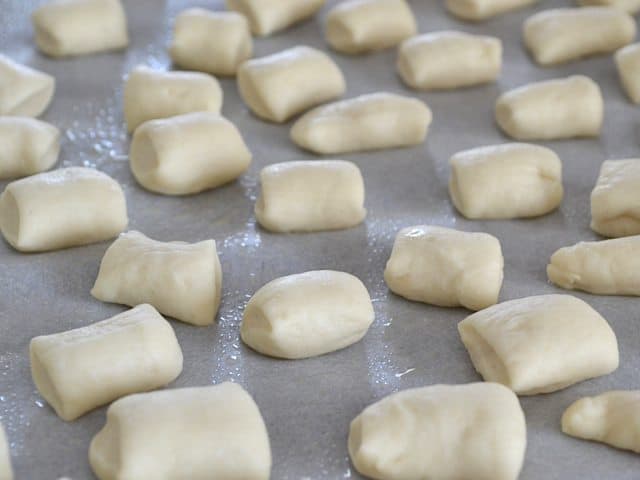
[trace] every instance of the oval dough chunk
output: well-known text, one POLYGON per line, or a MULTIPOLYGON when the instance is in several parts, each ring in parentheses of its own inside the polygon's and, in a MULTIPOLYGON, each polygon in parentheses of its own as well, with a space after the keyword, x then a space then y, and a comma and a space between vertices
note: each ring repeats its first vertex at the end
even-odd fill
POLYGON ((46 110, 52 100, 55 88, 55 77, 18 63, 5 56, 0 54, 0 115, 38 117, 46 110))
POLYGON ((42 173, 9 183, 0 196, 0 230, 9 244, 19 251, 28 252, 47 251, 98 242, 114 237, 124 230, 128 222, 125 196, 119 184, 106 174, 90 168, 70 167, 42 173))
POLYGON ((563 200, 562 167, 560 159, 552 150, 541 146, 521 143, 510 143, 476 148, 457 153, 450 159, 451 173, 449 184, 449 192, 454 205, 461 214, 470 219, 504 219, 533 217, 543 215, 557 208, 563 200))
POLYGON ((249 394, 240 385, 226 382, 215 386, 177 389, 131 395, 114 402, 107 411, 106 424, 92 440, 89 451, 89 459, 92 469, 100 480, 154 479, 159 480, 218 479, 269 480, 271 466, 271 453, 267 429, 257 406, 249 394))
POLYGON ((615 7, 620 9, 628 13, 633 14, 640 12, 640 0, 577 0, 577 3, 582 6, 604 6, 615 7))
POLYGON ((471 315, 458 324, 458 330, 475 368, 486 381, 502 383, 521 395, 531 395, 554 392, 584 380, 608 374, 617 369, 619 360, 616 336, 605 319, 585 302, 575 297, 567 295, 540 295, 504 302, 471 315))
POLYGON ((0 426, 0 480, 13 480, 13 472, 11 464, 9 444, 8 443, 4 429, 1 423, 0 426))
POLYGON ((446 8, 450 13, 459 18, 468 21, 482 21, 501 14, 526 7, 538 2, 538 0, 446 0, 445 3, 446 8))
POLYGON ((129 158, 131 170, 137 181, 148 190, 169 195, 184 195, 193 194, 225 184, 235 179, 247 170, 251 162, 252 156, 237 128, 229 121, 215 113, 205 112, 196 112, 163 119, 154 120, 146 122, 136 129, 132 140, 129 158))
POLYGON ((354 163, 338 160, 298 161, 275 164, 265 167, 260 173, 261 193, 255 205, 255 214, 258 221, 264 228, 276 232, 304 232, 343 229, 355 226, 363 221, 366 215, 364 204, 365 193, 363 179, 359 169, 354 163))
POLYGON ((374 311, 367 289, 357 277, 343 272, 325 270, 307 272, 279 278, 267 283, 255 293, 246 306, 240 330, 242 340, 251 348, 263 354, 278 358, 297 359, 321 355, 344 348, 357 342, 364 337, 374 319, 374 311))
POLYGON ((58 158, 60 150, 60 131, 51 124, 28 117, 9 117, 0 117, 0 144, 2 148, 0 152, 0 179, 5 179, 26 176, 47 170, 55 164, 58 158))
POLYGON ((32 338, 30 345, 30 355, 32 378, 39 392, 63 420, 71 421, 92 410, 125 395, 159 388, 173 381, 182 372, 183 356, 173 329, 169 323, 150 305, 140 305, 135 308, 94 324, 60 333, 32 338))
POLYGON ((598 84, 586 76, 576 75, 565 78, 549 80, 528 84, 504 93, 497 101, 495 110, 496 120, 500 128, 510 137, 520 140, 548 140, 599 136, 603 122, 604 108, 602 94, 598 84))
POLYGON ((388 396, 369 406, 351 422, 348 445, 353 464, 360 473, 372 479, 385 480, 458 480, 462 479, 485 480, 516 480, 522 467, 526 446, 526 427, 524 414, 516 395, 504 386, 494 383, 473 383, 464 385, 435 385, 405 390, 388 396))
POLYGON ((523 26, 524 43, 538 64, 545 66, 555 65, 572 61, 588 56, 612 52, 632 42, 636 34, 635 20, 628 14, 616 8, 604 7, 587 7, 585 8, 569 8, 545 10, 534 15, 527 19, 523 26))
POLYGON ((631 101, 636 104, 640 104, 640 42, 627 46, 619 50, 615 55, 615 60, 618 73, 620 80, 625 91, 631 101))
POLYGON ((169 72, 153 70, 143 66, 138 66, 129 75, 124 88, 124 114, 129 132, 133 132, 139 125, 149 120, 164 118, 192 112, 205 111, 220 113, 223 99, 223 93, 217 80, 213 77, 204 73, 192 72, 169 72))
POLYGON ((118 303, 132 306, 142 303, 150 303, 162 313, 187 323, 201 326, 211 324, 219 308, 222 279, 222 273, 214 239, 191 244, 183 242, 161 242, 153 240, 136 231, 131 231, 120 236, 107 250, 101 262, 100 269, 91 294, 101 301, 118 303))
POLYGON ((397 68, 400 76, 407 85, 415 89, 425 90, 434 89, 452 89, 477 85, 495 81, 500 76, 502 61, 502 44, 499 38, 475 35, 454 31, 440 31, 413 37, 403 42, 399 50, 397 68))
POLYGON ((253 43, 248 21, 245 16, 235 12, 215 12, 199 8, 191 8, 179 14, 175 22, 172 43, 170 49, 170 55, 174 64, 181 68, 200 71, 218 75, 233 76, 241 63, 251 57, 253 50, 253 43))
POLYGON ((344 94, 346 87, 342 72, 332 59, 322 51, 304 46, 298 46, 264 57, 247 61, 239 69, 237 79, 239 91, 244 101, 256 116, 269 121, 281 123, 310 108, 340 97, 344 94))
POLYGON ((386 92, 378 92, 336 102, 316 108, 305 114, 293 125, 290 135, 293 142, 302 148, 318 154, 333 154, 411 146, 423 143, 426 137, 428 128, 432 120, 432 113, 425 103, 417 99, 386 92))
POLYGON ((282 30, 286 29, 295 24, 312 17, 325 4, 325 0, 227 0, 226 3, 228 8, 239 12, 247 17, 252 31, 255 35, 262 36, 267 36, 282 30))
POLYGON ((591 229, 600 234, 607 237, 620 237, 640 234, 640 159, 627 159, 623 160, 608 160, 602 163, 599 177, 594 189, 591 194, 591 229))
POLYGON ((47 55, 54 57, 75 56, 122 49, 126 48, 129 42, 126 16, 120 0, 54 0, 36 9, 32 16, 36 44, 41 51, 47 55))
POLYGON ((502 285, 504 261, 499 240, 494 236, 484 233, 474 233, 459 231, 447 228, 423 225, 404 228, 397 234, 392 251, 384 272, 384 280, 393 292, 410 300, 418 301, 445 307, 463 306, 471 310, 480 310, 496 303, 502 285))

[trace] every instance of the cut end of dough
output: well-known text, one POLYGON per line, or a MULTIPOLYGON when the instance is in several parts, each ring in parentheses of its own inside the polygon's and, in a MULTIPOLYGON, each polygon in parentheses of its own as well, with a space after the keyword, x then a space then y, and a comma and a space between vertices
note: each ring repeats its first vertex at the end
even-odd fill
POLYGON ((46 369, 44 365, 40 360, 37 347, 38 339, 36 338, 30 342, 30 358, 32 378, 40 394, 55 411, 59 417, 66 421, 73 420, 79 416, 66 412, 55 385, 46 369))
POLYGON ((8 243, 18 250, 22 249, 20 242, 20 228, 21 218, 19 206, 13 194, 7 189, 0 196, 0 229, 8 243))
POLYGON ((495 116, 497 124, 503 133, 512 138, 519 140, 524 140, 526 139, 518 135, 510 126, 514 121, 514 111, 506 100, 505 102, 504 95, 497 100, 495 108, 495 116))
POLYGON ((135 131, 132 141, 129 159, 129 163, 132 173, 139 184, 148 190, 158 192, 159 190, 153 187, 158 183, 154 181, 159 165, 158 153, 148 132, 143 125, 135 131))
POLYGON ((485 381, 499 383, 513 389, 508 371, 505 365, 489 342, 486 341, 466 319, 458 324, 458 330, 462 340, 469 354, 474 367, 478 373, 482 376, 485 381))

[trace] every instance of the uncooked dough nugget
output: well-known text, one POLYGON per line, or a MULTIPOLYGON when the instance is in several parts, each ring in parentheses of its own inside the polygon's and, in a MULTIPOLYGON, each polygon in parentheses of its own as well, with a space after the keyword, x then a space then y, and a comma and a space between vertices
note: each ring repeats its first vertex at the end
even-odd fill
POLYGON ((538 2, 538 0, 446 0, 445 5, 448 11, 455 16, 466 21, 482 21, 501 14, 526 7, 538 2))
POLYGON ((266 229, 276 232, 304 232, 343 229, 355 226, 363 221, 366 215, 364 205, 365 191, 361 172, 355 164, 340 160, 327 160, 325 161, 299 161, 279 163, 267 166, 260 172, 261 193, 256 203, 255 214, 258 222, 266 229))
POLYGON ((247 61, 240 66, 237 77, 238 87, 242 98, 256 116, 266 120, 280 123, 310 108, 340 97, 344 94, 346 87, 342 72, 332 59, 322 51, 306 46, 298 46, 267 56, 247 61))
POLYGON ((11 464, 9 444, 8 443, 4 429, 1 423, 0 426, 0 480, 13 480, 13 472, 11 464))
POLYGON ((585 8, 569 8, 545 10, 538 13, 526 20, 523 27, 524 43, 538 64, 545 66, 555 65, 568 62, 588 56, 612 52, 632 42, 636 34, 635 20, 627 13, 617 8, 603 7, 587 7, 585 8))
POLYGON ((307 272, 279 278, 267 283, 255 293, 246 306, 240 330, 242 340, 251 348, 263 354, 278 358, 297 359, 321 355, 344 348, 357 342, 364 337, 374 319, 374 310, 367 289, 357 277, 343 272, 325 270, 307 272))
POLYGON ((298 119, 291 129, 291 139, 301 148, 320 154, 333 154, 402 147, 417 145, 424 142, 432 117, 431 111, 425 103, 417 99, 386 92, 378 92, 332 103, 315 108, 298 119))
POLYGON ((495 81, 500 74, 502 63, 502 42, 496 37, 475 35, 454 31, 440 31, 413 37, 404 41, 399 50, 397 68, 401 78, 410 87, 421 90, 440 89, 452 89, 477 85, 495 81))
POLYGON ((325 4, 325 0, 227 0, 226 3, 228 8, 239 12, 247 17, 252 31, 255 35, 262 36, 267 36, 287 28, 311 17, 325 4))
POLYGON ((19 251, 28 252, 47 251, 98 242, 114 237, 124 230, 128 222, 126 202, 123 190, 117 182, 106 174, 94 169, 78 167, 70 167, 42 173, 10 182, 0 196, 0 229, 6 241, 19 251))
POLYGON ((149 120, 164 118, 192 112, 203 111, 219 113, 222 107, 223 95, 220 85, 215 78, 207 74, 196 72, 170 72, 153 70, 143 66, 138 66, 129 75, 124 88, 124 114, 129 132, 133 132, 139 125, 149 120))
POLYGON ((132 172, 137 181, 148 190, 169 195, 184 195, 193 194, 225 184, 235 179, 247 170, 251 162, 252 156, 237 128, 229 121, 218 114, 209 112, 196 112, 147 122, 136 129, 132 140, 129 158, 132 172))
POLYGON ((32 20, 35 32, 35 40, 38 47, 43 53, 53 57, 75 56, 122 49, 126 48, 129 42, 126 16, 120 0, 53 0, 37 9, 32 16, 32 20))
POLYGON ((30 345, 30 356, 32 377, 39 392, 63 420, 71 421, 91 410, 128 394, 155 389, 166 385, 175 379, 182 372, 183 356, 173 329, 169 323, 150 305, 140 305, 135 308, 94 324, 60 333, 32 338, 30 345))
POLYGON ((496 383, 473 383, 460 385, 434 385, 406 390, 392 394, 369 406, 351 422, 348 445, 350 456, 355 467, 362 474, 372 479, 387 480, 517 480, 523 464, 526 446, 526 426, 524 414, 517 397, 512 391, 496 383))
POLYGON ((181 68, 205 72, 217 75, 234 76, 241 63, 251 57, 253 49, 253 43, 248 21, 245 16, 235 12, 215 12, 199 8, 191 8, 179 14, 175 22, 172 43, 170 47, 170 55, 174 64, 181 68))
POLYGON ((602 164, 599 177, 595 187, 591 194, 591 228, 596 232, 607 237, 620 237, 640 234, 640 159, 627 159, 623 160, 607 160, 602 164))
POLYGON ((0 152, 0 179, 15 178, 35 174, 49 169, 56 163, 60 150, 60 131, 52 125, 32 118, 6 116, 8 117, 0 117, 0 144, 2 148, 0 152))
POLYGON ((504 93, 497 101, 495 111, 497 123, 504 132, 511 137, 520 140, 550 140, 580 137, 599 137, 603 121, 604 109, 602 94, 598 84, 586 76, 575 75, 566 78, 549 80, 528 84, 504 93))
POLYGON ((631 14, 634 14, 640 11, 640 0, 577 0, 578 4, 582 6, 606 6, 615 7, 620 9, 631 14))
POLYGON ((618 348, 615 334, 602 316, 582 300, 568 295, 541 295, 504 302, 473 314, 458 324, 458 330, 475 368, 486 381, 502 383, 521 395, 532 395, 557 391, 584 380, 608 374, 617 369, 619 362, 618 348))
POLYGON ((543 215, 557 208, 562 202, 563 194, 561 161, 553 151, 542 146, 520 143, 509 143, 476 148, 457 153, 450 159, 451 173, 449 184, 449 192, 456 209, 466 217, 472 219, 504 219, 533 217, 543 215))
POLYGON ((627 46, 619 50, 615 55, 615 60, 619 77, 626 93, 632 102, 636 104, 640 104, 640 42, 627 46))
POLYGON ((94 472, 100 480, 152 479, 157 480, 216 479, 269 480, 271 467, 271 453, 267 429, 256 403, 242 387, 234 383, 226 382, 218 385, 177 389, 131 395, 116 401, 108 408, 106 424, 92 440, 89 451, 89 461, 94 472))
POLYGON ((187 323, 201 326, 210 324, 214 321, 220 302, 222 274, 214 240, 207 240, 192 244, 181 242, 162 242, 153 240, 135 230, 122 235, 108 248, 101 262, 100 269, 91 294, 100 301, 119 303, 133 306, 142 303, 150 303, 162 313, 187 323))
POLYGON ((484 233, 471 233, 436 226, 421 225, 404 228, 397 234, 392 251, 384 272, 384 280, 393 292, 410 300, 419 301, 445 307, 463 306, 471 310, 480 310, 496 303, 502 285, 504 261, 499 240, 494 236, 484 233))
POLYGON ((0 115, 37 117, 45 111, 52 100, 55 88, 55 77, 18 63, 5 56, 0 54, 0 115))

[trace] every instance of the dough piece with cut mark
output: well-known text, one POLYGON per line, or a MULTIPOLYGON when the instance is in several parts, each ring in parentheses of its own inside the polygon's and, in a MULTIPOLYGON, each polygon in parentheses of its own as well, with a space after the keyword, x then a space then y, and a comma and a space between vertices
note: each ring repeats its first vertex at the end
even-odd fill
POLYGON ((6 56, 0 54, 0 115, 38 117, 47 109, 53 97, 55 89, 55 77, 18 63, 6 56))
POLYGON ((7 179, 32 175, 50 169, 58 159, 60 148, 60 132, 56 127, 48 123, 27 117, 0 116, 0 144, 3 148, 0 152, 0 179, 7 179))

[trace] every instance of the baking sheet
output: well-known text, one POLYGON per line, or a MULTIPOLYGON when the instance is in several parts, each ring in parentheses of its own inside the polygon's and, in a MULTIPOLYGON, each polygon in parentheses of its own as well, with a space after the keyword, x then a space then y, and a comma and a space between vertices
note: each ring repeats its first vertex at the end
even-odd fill
MULTIPOLYGON (((469 312, 408 302, 388 292, 381 276, 398 228, 425 223, 491 233, 501 239, 506 263, 501 300, 561 291, 546 282, 545 266, 550 255, 561 246, 598 238, 589 229, 589 196, 603 159, 638 156, 638 110, 624 99, 610 55, 545 70, 534 66, 520 45, 521 22, 535 11, 570 3, 549 1, 478 25, 463 24, 447 16, 440 1, 410 1, 422 32, 449 28, 494 35, 504 40, 504 72, 497 84, 453 92, 417 93, 404 88, 394 73, 395 51, 352 57, 333 54, 348 80, 348 97, 381 89, 417 96, 430 105, 435 117, 426 144, 413 148, 343 156, 359 165, 366 183, 368 216, 364 225, 345 231, 298 235, 272 235, 257 227, 252 213, 259 169, 272 162, 316 158, 296 148, 288 139, 288 126, 269 125, 254 118, 240 102, 233 80, 222 80, 225 97, 223 111, 241 130, 255 157, 250 170, 238 183, 191 197, 173 198, 149 194, 136 185, 127 166, 128 141, 121 113, 122 76, 139 62, 161 69, 169 65, 166 49, 173 17, 184 8, 195 5, 222 10, 222 1, 125 0, 133 42, 127 52, 53 61, 43 57, 34 50, 29 14, 42 0, 0 0, 0 52, 56 76, 57 88, 54 101, 43 119, 57 125, 64 133, 59 166, 91 165, 115 177, 124 186, 129 208, 130 226, 156 239, 194 241, 213 237, 218 243, 224 275, 222 303, 217 324, 203 329, 172 321, 185 356, 184 372, 170 387, 206 385, 232 379, 246 387, 258 403, 269 429, 273 456, 273 480, 361 478, 349 463, 346 445, 349 423, 366 405, 400 389, 439 383, 465 383, 479 380, 458 337, 456 326, 469 312), (538 219, 509 221, 467 221, 454 212, 447 195, 448 158, 458 150, 505 141, 492 121, 492 106, 500 92, 530 81, 563 76, 573 73, 590 74, 602 87, 606 102, 606 123, 600 139, 548 142, 564 161, 566 198, 560 210, 538 219), (324 268, 344 270, 360 277, 371 291, 377 320, 363 341, 340 352, 306 360, 282 361, 259 356, 241 344, 237 329, 248 298, 267 281, 286 274, 324 268)), ((102 256, 110 242, 42 254, 20 255, 0 240, 0 419, 7 429, 16 479, 93 478, 87 460, 88 443, 105 421, 104 407, 68 424, 59 419, 36 392, 29 374, 28 343, 32 337, 86 325, 123 311, 125 307, 100 303, 89 295, 102 256)), ((522 398, 528 426, 528 449, 521 479, 639 479, 640 459, 632 454, 563 436, 558 427, 563 409, 579 397, 610 389, 639 388, 640 342, 638 298, 597 297, 576 292, 609 320, 619 339, 622 366, 614 373, 553 394, 522 398)), ((330 1, 316 18, 274 37, 255 41, 255 52, 258 57, 301 43, 325 49, 320 27, 328 10, 336 1, 330 1)))

